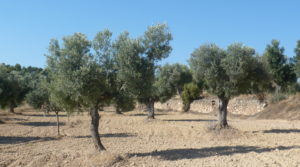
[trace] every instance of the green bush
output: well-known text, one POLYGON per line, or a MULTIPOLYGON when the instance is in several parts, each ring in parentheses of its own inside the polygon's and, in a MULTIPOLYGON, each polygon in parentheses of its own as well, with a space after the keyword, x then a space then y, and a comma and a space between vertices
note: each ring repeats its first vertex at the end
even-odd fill
POLYGON ((183 111, 185 112, 189 111, 190 107, 190 105, 192 102, 200 97, 200 91, 201 91, 197 84, 193 82, 190 83, 186 84, 185 84, 183 88, 182 96, 181 96, 183 103, 183 111))
POLYGON ((290 94, 297 94, 295 93, 300 92, 300 84, 298 83, 294 83, 290 85, 287 87, 287 93, 290 94))

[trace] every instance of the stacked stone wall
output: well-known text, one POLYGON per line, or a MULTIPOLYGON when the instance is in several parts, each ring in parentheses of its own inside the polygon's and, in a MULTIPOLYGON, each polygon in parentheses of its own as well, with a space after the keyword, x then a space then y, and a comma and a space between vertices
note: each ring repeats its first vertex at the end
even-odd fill
MULTIPOLYGON (((252 115, 261 111, 264 109, 265 104, 258 101, 258 100, 255 96, 249 95, 243 95, 238 97, 234 98, 229 101, 228 110, 230 113, 235 114, 248 115, 252 115)), ((216 111, 218 107, 218 98, 216 97, 210 96, 199 100, 195 100, 191 105, 190 111, 203 113, 207 113, 216 112, 216 111), (215 102, 215 105, 212 105, 213 101, 215 102)), ((180 98, 176 97, 164 103, 157 103, 155 104, 155 108, 160 110, 175 111, 182 111, 182 102, 180 98)))

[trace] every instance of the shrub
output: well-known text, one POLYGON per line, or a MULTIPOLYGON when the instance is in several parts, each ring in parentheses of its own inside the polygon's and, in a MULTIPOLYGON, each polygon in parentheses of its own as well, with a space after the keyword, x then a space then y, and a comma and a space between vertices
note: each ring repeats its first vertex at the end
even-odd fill
POLYGON ((190 107, 190 105, 192 102, 200 97, 200 93, 201 91, 196 83, 192 82, 191 83, 185 84, 183 88, 182 96, 181 96, 183 103, 183 111, 185 112, 189 111, 190 107))

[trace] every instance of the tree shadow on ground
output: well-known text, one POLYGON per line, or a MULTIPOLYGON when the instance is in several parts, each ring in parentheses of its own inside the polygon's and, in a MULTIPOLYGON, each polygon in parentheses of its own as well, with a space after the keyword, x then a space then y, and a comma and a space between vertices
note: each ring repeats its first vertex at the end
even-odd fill
POLYGON ((56 138, 52 137, 29 137, 13 136, 0 136, 0 144, 16 144, 29 142, 34 141, 43 141, 56 140, 56 138))
POLYGON ((21 118, 11 118, 7 117, 9 118, 1 118, 5 121, 27 121, 27 119, 21 118))
POLYGON ((273 129, 269 130, 265 130, 261 132, 265 133, 300 133, 300 129, 273 129))
MULTIPOLYGON (((56 115, 51 115, 37 114, 21 114, 24 116, 37 117, 56 117, 56 115)), ((67 115, 59 115, 59 117, 67 117, 67 115)))
MULTIPOLYGON (((55 122, 23 122, 19 123, 16 124, 18 124, 26 126, 38 126, 36 127, 43 126, 57 126, 57 123, 55 122)), ((62 122, 59 122, 60 127, 61 126, 63 126, 66 124, 62 122)))
MULTIPOLYGON (((105 134, 100 134, 100 137, 135 137, 138 135, 131 133, 109 133, 105 134)), ((74 136, 74 138, 91 138, 91 136, 89 135, 85 136, 74 136)))
POLYGON ((222 146, 220 147, 212 147, 197 149, 175 149, 156 151, 145 153, 140 153, 132 154, 128 155, 131 157, 135 156, 140 157, 146 157, 148 156, 157 157, 164 160, 175 161, 175 160, 190 159, 202 158, 216 156, 226 156, 236 154, 240 154, 252 152, 261 153, 266 152, 270 152, 276 150, 287 150, 296 148, 300 149, 300 146, 290 146, 288 147, 282 146, 270 148, 264 148, 252 146, 222 146))
POLYGON ((155 109, 155 111, 160 112, 178 112, 178 110, 166 109, 155 109))
POLYGON ((171 119, 166 119, 168 120, 164 120, 162 121, 175 122, 214 122, 217 120, 205 119, 179 119, 177 120, 173 119, 175 120, 171 119))
MULTIPOLYGON (((146 116, 149 114, 147 113, 140 113, 136 114, 130 114, 127 116, 146 116)), ((168 114, 156 113, 155 112, 155 116, 167 115, 168 114)))

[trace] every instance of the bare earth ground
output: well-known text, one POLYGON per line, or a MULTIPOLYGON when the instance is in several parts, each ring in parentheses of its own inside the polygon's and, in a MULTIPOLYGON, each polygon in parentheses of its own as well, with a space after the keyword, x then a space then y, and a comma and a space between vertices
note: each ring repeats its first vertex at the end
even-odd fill
POLYGON ((42 113, 28 108, 18 109, 23 115, 11 115, 0 111, 0 119, 5 122, 0 124, 0 167, 8 166, 12 167, 23 166, 38 167, 45 166, 49 167, 64 166, 135 166, 139 167, 148 166, 226 166, 230 167, 237 166, 300 166, 300 121, 270 120, 240 119, 235 117, 229 120, 229 124, 234 128, 218 132, 208 130, 216 117, 206 114, 184 114, 176 112, 157 112, 157 119, 152 121, 145 120, 145 113, 137 111, 128 112, 123 115, 117 115, 112 112, 101 112, 100 128, 101 138, 108 151, 95 154, 89 131, 89 118, 87 114, 72 116, 68 119, 63 113, 61 119, 61 130, 64 137, 56 138, 56 120, 54 115, 44 117, 42 113))

